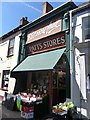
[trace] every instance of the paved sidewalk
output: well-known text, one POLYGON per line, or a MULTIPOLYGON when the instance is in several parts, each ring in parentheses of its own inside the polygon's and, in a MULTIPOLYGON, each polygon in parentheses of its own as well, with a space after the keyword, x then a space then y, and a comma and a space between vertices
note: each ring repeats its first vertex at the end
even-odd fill
MULTIPOLYGON (((17 111, 8 110, 4 105, 3 106, 0 100, 0 120, 25 120, 27 119, 21 118, 21 112, 17 111)), ((33 119, 36 120, 53 120, 50 115, 48 116, 43 117, 45 118, 39 119, 41 118, 37 119, 33 119)))
MULTIPOLYGON (((17 111, 8 110, 4 105, 3 106, 0 100, 0 120, 30 120, 28 119, 21 118, 21 112, 17 111)), ((35 119, 32 120, 53 120, 52 116, 50 115, 48 115, 44 117, 40 119, 41 118, 35 119)), ((75 119, 78 120, 88 120, 86 119, 75 119)), ((39 111, 38 112, 39 114, 39 111)), ((56 119, 55 118, 55 120, 56 120, 56 119)))

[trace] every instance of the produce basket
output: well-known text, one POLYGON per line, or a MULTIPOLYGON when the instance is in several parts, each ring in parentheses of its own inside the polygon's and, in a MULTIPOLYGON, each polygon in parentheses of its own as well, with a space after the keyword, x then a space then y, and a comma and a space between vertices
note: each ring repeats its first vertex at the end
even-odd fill
POLYGON ((53 120, 66 120, 67 118, 67 112, 60 109, 54 109, 52 110, 53 120))
POLYGON ((23 102, 22 106, 21 117, 27 119, 31 120, 34 119, 34 104, 33 103, 29 104, 31 103, 25 103, 23 102))

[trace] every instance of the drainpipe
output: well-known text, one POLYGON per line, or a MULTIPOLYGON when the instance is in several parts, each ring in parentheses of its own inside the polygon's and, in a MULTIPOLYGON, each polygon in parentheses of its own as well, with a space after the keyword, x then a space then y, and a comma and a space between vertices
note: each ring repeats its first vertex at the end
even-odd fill
POLYGON ((73 84, 74 80, 74 68, 73 65, 74 67, 73 58, 74 55, 73 54, 74 50, 73 45, 73 41, 72 43, 73 39, 72 26, 72 11, 69 11, 70 15, 70 76, 71 90, 71 99, 74 104, 74 99, 73 88, 74 82, 73 84))
MULTIPOLYGON (((73 103, 75 102, 74 99, 74 84, 75 76, 73 75, 75 75, 74 71, 75 73, 74 68, 74 64, 75 66, 74 59, 74 49, 73 40, 74 42, 73 37, 73 30, 72 26, 73 28, 72 23, 72 16, 73 10, 71 10, 70 12, 69 10, 70 18, 70 78, 71 82, 70 80, 71 84, 70 83, 71 87, 71 99, 73 103)), ((81 112, 81 99, 80 101, 80 114, 81 112)))

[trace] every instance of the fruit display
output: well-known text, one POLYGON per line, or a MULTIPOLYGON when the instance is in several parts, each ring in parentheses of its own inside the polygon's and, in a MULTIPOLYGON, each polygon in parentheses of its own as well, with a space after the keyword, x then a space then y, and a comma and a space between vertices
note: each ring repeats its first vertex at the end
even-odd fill
POLYGON ((58 112, 67 111, 75 106, 74 105, 72 102, 65 102, 63 103, 58 104, 54 106, 53 105, 54 112, 58 112))

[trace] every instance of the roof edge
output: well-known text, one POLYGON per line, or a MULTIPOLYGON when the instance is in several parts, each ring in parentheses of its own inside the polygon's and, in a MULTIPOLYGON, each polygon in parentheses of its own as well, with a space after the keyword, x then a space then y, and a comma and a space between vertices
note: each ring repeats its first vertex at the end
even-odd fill
POLYGON ((19 29, 23 31, 24 28, 28 27, 28 26, 33 24, 37 21, 39 21, 39 20, 44 18, 48 15, 61 8, 64 7, 64 6, 69 4, 69 3, 73 5, 74 7, 78 7, 77 6, 73 1, 69 1, 65 3, 60 6, 55 8, 44 15, 41 16, 33 21, 34 22, 29 23, 19 29))
POLYGON ((16 33, 20 31, 19 27, 20 29, 22 26, 21 25, 12 30, 0 37, 0 41, 16 33))
POLYGON ((79 6, 77 6, 79 7, 72 10, 71 11, 74 15, 75 13, 80 11, 81 10, 85 9, 86 7, 88 9, 90 6, 90 1, 86 2, 82 4, 79 6))

